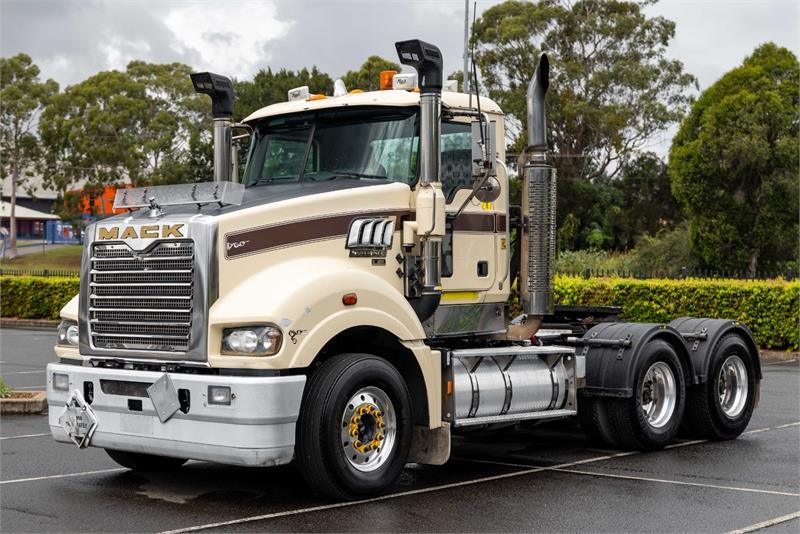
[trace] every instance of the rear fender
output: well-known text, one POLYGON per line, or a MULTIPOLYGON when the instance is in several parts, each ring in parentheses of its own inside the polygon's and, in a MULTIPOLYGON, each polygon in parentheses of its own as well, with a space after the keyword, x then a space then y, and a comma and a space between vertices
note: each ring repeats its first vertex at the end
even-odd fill
POLYGON ((729 319, 721 319, 682 317, 672 321, 669 325, 681 334, 683 342, 694 365, 696 382, 701 384, 707 382, 712 352, 721 338, 730 333, 734 333, 742 337, 754 356, 753 360, 756 370, 756 376, 759 381, 762 377, 761 365, 757 345, 752 334, 746 326, 737 321, 729 319))
POLYGON ((581 390, 581 395, 621 398, 628 398, 634 394, 637 364, 647 343, 656 339, 661 339, 669 343, 675 348, 684 370, 684 375, 687 379, 687 384, 691 384, 695 375, 691 358, 679 333, 672 327, 661 324, 637 323, 600 323, 588 331, 583 337, 584 343, 583 348, 578 348, 576 354, 586 356, 586 386, 581 390), (620 341, 617 346, 609 347, 591 346, 592 340, 620 341))

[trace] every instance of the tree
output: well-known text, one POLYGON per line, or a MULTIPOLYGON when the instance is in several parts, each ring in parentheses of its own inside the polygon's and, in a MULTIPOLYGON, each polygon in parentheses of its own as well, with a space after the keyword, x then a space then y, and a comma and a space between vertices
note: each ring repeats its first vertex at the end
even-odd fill
POLYGON ((694 77, 684 72, 682 62, 666 58, 666 48, 674 34, 675 23, 661 17, 647 17, 642 9, 654 1, 634 2, 596 0, 543 0, 537 3, 510 0, 486 10, 476 22, 473 38, 481 88, 502 106, 509 119, 509 153, 518 153, 527 145, 525 93, 541 52, 548 52, 551 66, 551 82, 547 98, 548 133, 559 177, 558 221, 560 226, 569 215, 582 221, 584 214, 573 209, 571 194, 580 179, 594 179, 604 175, 613 177, 624 170, 636 155, 654 136, 682 117, 690 101, 686 89, 696 84, 694 77))
POLYGON ((705 268, 746 270, 753 276, 760 269, 771 269, 796 258, 798 241, 798 206, 800 199, 798 180, 798 112, 800 108, 799 65, 794 53, 771 42, 759 47, 738 67, 729 72, 702 93, 681 125, 670 150, 669 167, 673 192, 683 205, 690 221, 690 239, 692 251, 705 268))
POLYGON ((235 107, 236 116, 240 120, 260 108, 279 102, 286 102, 289 89, 307 85, 312 94, 333 94, 333 80, 326 74, 313 67, 310 72, 306 67, 297 72, 285 69, 275 72, 270 69, 259 71, 254 77, 252 81, 235 81, 236 100, 235 107))
POLYGON ((390 70, 400 72, 400 65, 394 62, 384 59, 376 55, 367 58, 358 70, 349 70, 342 78, 348 90, 359 89, 365 91, 374 91, 380 89, 380 72, 390 70))
POLYGON ((3 178, 11 176, 10 251, 9 257, 13 259, 16 255, 16 199, 17 191, 31 175, 41 154, 38 139, 35 133, 35 125, 44 106, 58 90, 57 82, 49 79, 43 83, 39 81, 39 68, 33 62, 30 56, 22 53, 9 58, 0 58, 0 136, 0 174, 3 178))

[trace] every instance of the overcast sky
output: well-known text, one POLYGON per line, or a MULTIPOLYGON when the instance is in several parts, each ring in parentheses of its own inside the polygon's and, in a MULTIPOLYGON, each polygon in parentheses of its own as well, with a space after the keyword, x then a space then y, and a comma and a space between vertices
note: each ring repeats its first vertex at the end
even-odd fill
MULTIPOLYGON (((224 1, 86 0, 0 0, 0 52, 4 57, 26 51, 41 68, 43 78, 53 78, 65 87, 104 69, 123 69, 131 58, 154 62, 180 61, 195 67, 245 79, 264 67, 295 69, 315 65, 335 78, 356 67, 370 54, 395 59, 394 41, 420 37, 442 48, 448 73, 461 68, 464 0, 232 0, 224 1)), ((697 76, 702 90, 736 65, 759 44, 771 40, 800 54, 800 0, 664 0, 648 9, 648 13, 662 15, 676 22, 676 35, 668 52, 684 62, 687 71, 697 76)), ((655 149, 661 153, 671 134, 658 138, 655 149)), ((478 0, 478 13, 499 1, 478 0)))

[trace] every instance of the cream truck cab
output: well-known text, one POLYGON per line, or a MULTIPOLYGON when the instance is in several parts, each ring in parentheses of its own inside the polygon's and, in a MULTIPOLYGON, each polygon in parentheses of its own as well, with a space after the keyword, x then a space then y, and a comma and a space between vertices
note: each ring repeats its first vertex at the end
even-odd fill
POLYGON ((590 438, 620 448, 664 448, 683 422, 697 435, 731 440, 745 429, 756 403, 761 369, 752 337, 744 326, 731 320, 680 318, 669 325, 604 322, 567 330, 541 328, 554 321, 555 174, 548 161, 544 103, 550 80, 547 57, 542 55, 528 90, 528 146, 521 166, 522 206, 509 206, 509 173, 504 163, 504 114, 489 98, 455 92, 443 79, 440 49, 417 40, 396 43, 399 60, 417 73, 386 75, 387 86, 376 92, 349 91, 337 80, 335 95, 312 95, 306 87, 289 91, 289 100, 255 111, 240 124, 232 123, 233 89, 229 79, 208 72, 191 76, 196 89, 212 97, 214 120, 214 182, 118 190, 114 206, 128 211, 89 226, 83 252, 80 293, 64 307, 55 351, 60 361, 47 367, 49 422, 55 440, 105 449, 120 465, 139 470, 173 469, 190 459, 258 467, 296 462, 310 486, 335 498, 358 498, 387 490, 408 462, 439 464, 448 461, 452 432, 577 416, 590 438), (240 176, 232 130, 244 130, 249 142, 246 165, 240 176), (523 314, 511 319, 506 302, 517 287, 523 314))

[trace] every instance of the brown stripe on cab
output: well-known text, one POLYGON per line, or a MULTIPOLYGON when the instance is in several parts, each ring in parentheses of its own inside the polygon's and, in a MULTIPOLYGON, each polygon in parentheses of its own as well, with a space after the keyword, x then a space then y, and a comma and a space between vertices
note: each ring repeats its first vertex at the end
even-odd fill
MULTIPOLYGON (((408 215, 409 211, 393 210, 353 213, 300 220, 260 227, 238 232, 230 233, 225 235, 225 256, 229 259, 266 251, 278 248, 346 235, 353 220, 365 217, 387 216, 387 217, 408 215)), ((395 229, 401 229, 396 225, 395 229)))

